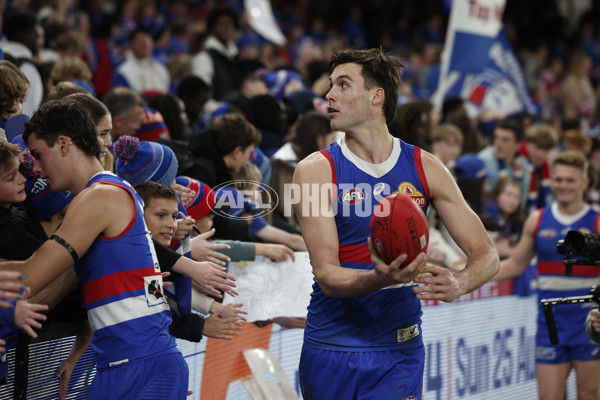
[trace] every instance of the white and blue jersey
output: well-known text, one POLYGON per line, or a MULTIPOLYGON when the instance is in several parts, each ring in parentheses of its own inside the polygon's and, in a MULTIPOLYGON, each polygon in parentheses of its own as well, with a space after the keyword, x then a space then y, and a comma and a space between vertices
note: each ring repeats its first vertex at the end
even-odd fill
POLYGON ((101 369, 163 353, 178 353, 174 339, 167 330, 171 322, 171 314, 164 296, 161 273, 150 234, 144 222, 142 200, 131 186, 127 182, 111 173, 103 172, 94 176, 85 187, 98 183, 121 187, 129 193, 135 205, 135 215, 125 230, 116 237, 99 236, 76 264, 74 268, 81 281, 84 300, 93 333, 92 346, 97 355, 97 369, 101 369))
MULTIPOLYGON (((596 233, 597 222, 600 215, 587 205, 575 215, 564 215, 559 212, 557 202, 552 205, 541 209, 538 221, 534 233, 537 258, 538 288, 538 295, 539 299, 588 295, 592 286, 598 283, 599 270, 597 266, 574 265, 572 276, 566 276, 563 261, 564 256, 559 254, 556 247, 559 240, 564 239, 568 231, 575 230, 585 233, 596 233)), ((584 328, 584 322, 591 303, 582 303, 578 304, 560 305, 553 307, 554 315, 559 341, 559 345, 551 345, 547 331, 545 317, 539 306, 536 351, 536 361, 540 363, 561 363, 573 360, 585 361, 595 359, 600 359, 600 349, 597 344, 591 344, 584 328)))
MULTIPOLYGON (((391 154, 387 160, 379 164, 365 162, 350 151, 343 137, 321 152, 329 161, 332 169, 333 183, 336 187, 333 209, 339 241, 339 261, 344 268, 373 269, 367 242, 370 233, 369 224, 375 206, 387 195, 397 192, 409 195, 427 214, 430 196, 421 161, 421 149, 395 138, 391 154)), ((422 346, 420 325, 422 312, 420 302, 410 286, 386 288, 361 296, 349 298, 335 298, 326 296, 315 281, 309 307, 304 339, 305 346, 316 349, 342 351, 372 351, 393 350, 422 346)))

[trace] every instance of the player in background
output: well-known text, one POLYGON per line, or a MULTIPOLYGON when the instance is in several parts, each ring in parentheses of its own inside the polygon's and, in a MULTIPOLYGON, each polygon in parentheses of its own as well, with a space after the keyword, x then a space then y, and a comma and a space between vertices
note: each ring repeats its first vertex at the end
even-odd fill
POLYGON ((345 51, 335 54, 330 63, 330 90, 326 96, 332 130, 345 132, 345 136, 333 143, 328 149, 311 154, 297 165, 293 181, 301 194, 295 209, 310 256, 315 277, 300 363, 301 388, 305 399, 362 398, 421 398, 425 353, 421 333, 421 300, 452 301, 484 284, 498 271, 498 256, 480 221, 467 205, 449 172, 437 158, 390 135, 387 124, 394 116, 400 82, 400 62, 378 49, 345 51), (377 199, 398 190, 412 196, 425 211, 432 204, 455 240, 469 257, 464 270, 454 273, 447 269, 426 264, 426 254, 421 254, 404 268, 398 268, 407 257, 403 254, 387 265, 376 255, 369 238, 369 222, 377 199), (413 282, 421 285, 406 285, 413 282))
MULTIPOLYGON (((500 280, 518 277, 525 270, 533 257, 537 255, 538 299, 587 295, 591 287, 599 282, 597 266, 575 266, 571 277, 565 276, 565 267, 562 261, 564 257, 558 253, 556 246, 558 241, 564 238, 569 230, 579 230, 585 233, 599 233, 600 221, 597 213, 584 201, 584 194, 589 182, 587 175, 588 163, 584 155, 575 151, 563 151, 551 163, 551 188, 556 200, 551 206, 547 206, 534 212, 526 219, 519 242, 511 256, 500 263, 500 270, 494 279, 500 280)), ((554 308, 554 316, 560 343, 552 346, 548 335, 543 312, 538 312, 536 343, 536 370, 539 398, 543 400, 563 400, 565 394, 566 380, 572 368, 576 371, 578 400, 596 399, 599 393, 600 381, 600 345, 591 343, 584 329, 586 316, 589 310, 589 302, 587 307, 583 304, 562 305, 554 308)))

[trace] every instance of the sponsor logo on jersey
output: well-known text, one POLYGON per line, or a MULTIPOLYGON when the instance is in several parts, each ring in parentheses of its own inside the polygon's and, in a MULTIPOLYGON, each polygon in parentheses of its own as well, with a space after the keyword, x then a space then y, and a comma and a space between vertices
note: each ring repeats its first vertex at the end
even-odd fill
POLYGON ((376 196, 380 195, 384 190, 386 188, 386 184, 382 182, 376 184, 373 190, 373 194, 376 196))
POLYGON ((347 190, 340 195, 340 202, 344 203, 345 204, 356 204, 362 202, 366 197, 365 193, 362 190, 355 188, 347 190))
POLYGON ((412 199, 417 205, 421 207, 425 206, 426 202, 425 196, 415 188, 413 184, 409 182, 404 182, 399 185, 398 190, 399 193, 406 195, 412 198, 412 199))
POLYGON ((556 236, 557 236, 558 232, 554 229, 550 228, 548 228, 540 230, 538 234, 540 238, 552 238, 556 236))

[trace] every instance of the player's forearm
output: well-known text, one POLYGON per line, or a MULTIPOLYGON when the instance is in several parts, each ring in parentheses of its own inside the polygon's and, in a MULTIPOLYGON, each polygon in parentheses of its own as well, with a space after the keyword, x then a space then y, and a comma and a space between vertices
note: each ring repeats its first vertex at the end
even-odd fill
POLYGON ((523 272, 524 268, 522 268, 518 265, 510 258, 502 261, 499 265, 499 270, 497 274, 493 278, 493 280, 499 281, 518 277, 523 272))
POLYGON ((318 267, 313 264, 313 268, 315 272, 315 278, 324 294, 330 297, 352 297, 364 295, 379 289, 385 286, 377 275, 374 270, 365 270, 346 268, 339 265, 325 265, 318 267))
POLYGON ((86 317, 81 323, 81 325, 77 333, 69 354, 67 358, 74 366, 89 346, 91 342, 93 336, 93 332, 90 326, 89 321, 86 317))
POLYGON ((70 268, 41 290, 34 296, 30 297, 30 302, 36 304, 47 304, 50 310, 68 295, 76 286, 78 284, 79 280, 73 268, 70 268))
POLYGON ((16 271, 20 273, 25 277, 22 282, 23 285, 28 287, 31 289, 30 298, 35 296, 46 286, 46 282, 40 280, 39 275, 34 272, 31 264, 26 261, 7 261, 3 262, 0 262, 0 271, 16 271))
POLYGON ((461 285, 463 292, 463 294, 468 293, 478 288, 493 278, 498 273, 500 261, 497 253, 492 246, 470 257, 464 269, 456 273, 455 276, 461 280, 461 285))

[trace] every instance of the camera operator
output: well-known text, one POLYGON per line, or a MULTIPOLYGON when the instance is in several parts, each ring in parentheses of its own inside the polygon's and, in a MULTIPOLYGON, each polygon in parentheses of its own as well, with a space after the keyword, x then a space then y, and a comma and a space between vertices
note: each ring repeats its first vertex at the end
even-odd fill
MULTIPOLYGON (((589 265, 576 265, 571 276, 565 276, 565 267, 562 256, 557 249, 557 242, 565 238, 566 232, 572 230, 584 233, 598 233, 600 229, 600 216, 584 200, 584 193, 589 183, 587 175, 588 163, 586 159, 581 153, 574 151, 563 151, 551 163, 551 188, 556 200, 553 205, 535 211, 526 220, 520 240, 511 256, 500 263, 500 270, 494 279, 499 280, 517 277, 526 269, 533 257, 537 255, 538 295, 539 299, 545 299, 588 295, 590 288, 598 283, 598 267, 589 265)), ((577 384, 577 396, 578 400, 597 399, 600 379, 600 344, 592 343, 582 329, 589 309, 579 304, 562 305, 553 310, 557 332, 562 341, 555 345, 551 343, 546 326, 546 322, 543 312, 538 312, 536 342, 536 373, 539 398, 543 400, 564 398, 567 378, 571 369, 575 369, 577 384)))
POLYGON ((591 309, 586 318, 585 327, 587 333, 591 340, 596 343, 600 343, 600 312, 598 304, 594 304, 591 309))

